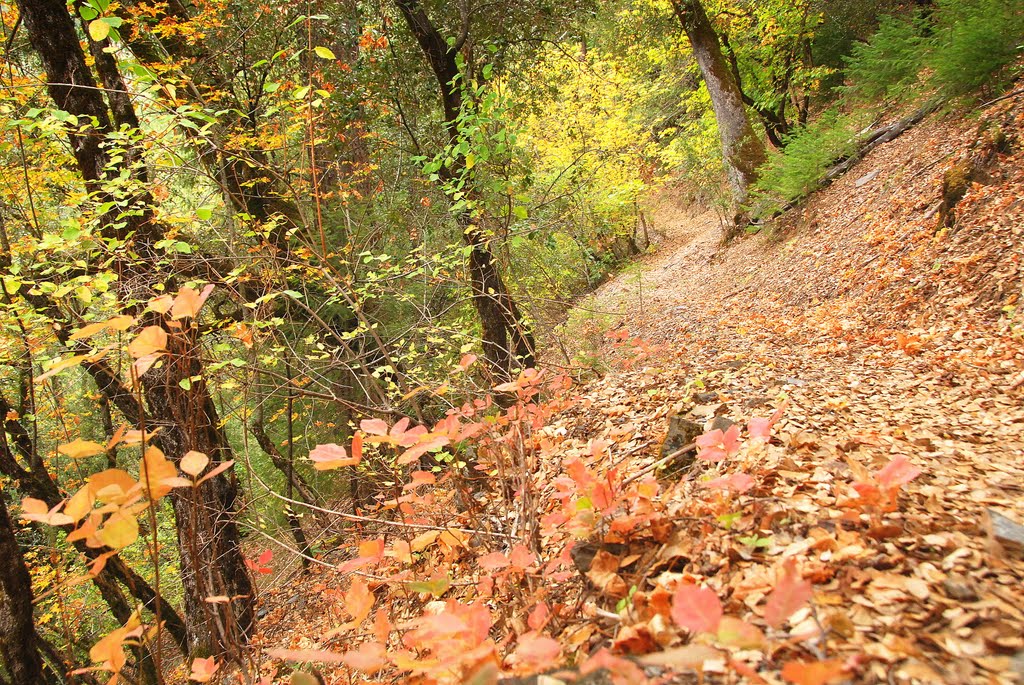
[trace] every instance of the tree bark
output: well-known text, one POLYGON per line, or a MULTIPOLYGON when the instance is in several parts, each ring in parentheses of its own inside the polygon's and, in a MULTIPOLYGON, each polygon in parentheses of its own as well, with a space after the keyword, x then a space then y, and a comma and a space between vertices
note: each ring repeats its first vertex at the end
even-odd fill
POLYGON ((720 43, 700 0, 672 0, 673 9, 690 41, 693 52, 710 95, 718 126, 721 145, 732 196, 734 226, 743 221, 742 206, 747 199, 749 188, 757 179, 757 168, 767 159, 764 147, 752 128, 737 81, 723 53, 720 43))
MULTIPOLYGON (((464 210, 457 214, 456 219, 465 243, 470 247, 469 272, 473 303, 480 320, 484 354, 492 369, 499 377, 508 378, 514 369, 532 367, 535 363, 535 341, 532 333, 502 277, 490 247, 490 240, 476 218, 464 210)), ((417 0, 394 0, 435 76, 441 96, 444 121, 450 144, 458 143, 458 118, 463 102, 463 87, 459 80, 459 70, 456 58, 468 35, 468 23, 462 27, 461 34, 450 47, 417 0)), ((439 172, 442 182, 447 183, 460 178, 466 170, 464 158, 458 155, 452 165, 443 167, 439 172)), ((468 187, 469 194, 474 194, 474 188, 468 187)))
MULTIPOLYGON (((185 616, 189 647, 193 657, 236 652, 252 632, 255 615, 252 584, 241 553, 235 517, 236 482, 232 473, 223 473, 195 488, 175 488, 171 497, 177 517, 182 580, 185 590, 185 616), (209 595, 226 595, 231 601, 219 603, 205 602, 209 595)), ((46 71, 48 91, 56 106, 76 116, 84 126, 68 132, 76 162, 87 188, 100 202, 116 200, 103 185, 108 176, 126 172, 142 183, 136 171, 113 160, 102 144, 113 128, 106 104, 87 63, 65 0, 17 0, 17 4, 30 41, 46 71)), ((162 364, 145 376, 144 395, 150 417, 148 428, 155 424, 164 428, 156 441, 168 458, 176 462, 189 450, 203 451, 215 463, 230 460, 230 448, 220 425, 214 404, 204 381, 192 382, 189 390, 182 389, 180 380, 201 375, 202 368, 193 332, 169 327, 161 316, 145 315, 144 323, 165 326, 171 349, 162 364)), ((119 259, 113 267, 119 272, 118 293, 122 302, 130 303, 152 297, 154 285, 165 285, 171 276, 161 271, 154 246, 164 231, 153 215, 151 199, 142 185, 129 210, 114 208, 105 218, 104 237, 130 241, 136 257, 119 259)), ((102 64, 105 85, 117 84, 116 64, 102 64)), ((120 124, 130 121, 125 100, 115 98, 115 110, 120 124)))
POLYGON ((31 578, 16 540, 13 523, 8 512, 5 496, 0 492, 0 560, 0 617, 0 660, 11 680, 11 685, 36 685, 40 683, 56 683, 60 681, 48 669, 44 670, 43 661, 39 653, 33 619, 31 578))

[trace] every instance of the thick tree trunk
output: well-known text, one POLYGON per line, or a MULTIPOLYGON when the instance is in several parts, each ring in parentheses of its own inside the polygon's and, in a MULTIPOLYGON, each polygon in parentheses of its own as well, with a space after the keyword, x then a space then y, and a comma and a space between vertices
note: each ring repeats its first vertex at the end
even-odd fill
MULTIPOLYGON (((480 319, 485 357, 495 372, 506 379, 514 369, 532 367, 535 363, 535 343, 531 330, 521 314, 499 271, 485 231, 470 213, 463 211, 456 217, 465 242, 471 249, 469 260, 470 283, 474 306, 480 319)), ((394 0, 434 74, 441 94, 445 127, 451 144, 458 143, 458 116, 462 107, 463 87, 458 80, 459 72, 456 57, 466 38, 469 26, 463 26, 461 36, 450 46, 416 0, 394 0)), ((451 167, 442 167, 439 173, 444 183, 457 179, 465 172, 464 157, 457 156, 451 167)), ((468 188, 468 193, 473 195, 473 188, 468 188)))
MULTIPOLYGON (((230 472, 210 479, 197 489, 177 488, 171 498, 177 515, 182 578, 185 588, 186 626, 192 655, 234 653, 251 633, 254 619, 252 586, 240 549, 235 517, 236 485, 230 472), (215 603, 205 601, 210 595, 227 595, 231 601, 215 603)), ((18 0, 17 4, 30 41, 46 70, 48 91, 56 106, 93 125, 86 130, 68 131, 77 164, 89 191, 102 201, 114 199, 103 186, 108 174, 135 173, 112 159, 102 144, 112 127, 106 104, 87 63, 65 0, 18 0)), ((166 328, 172 349, 163 364, 144 378, 145 399, 149 410, 149 428, 155 423, 163 428, 157 442, 169 459, 177 461, 189 450, 205 451, 215 463, 230 459, 230 450, 205 383, 192 381, 189 391, 182 388, 179 381, 201 375, 201 363, 190 332, 166 328)), ((130 302, 152 296, 154 285, 163 285, 170 275, 160 272, 153 244, 162 237, 162 228, 154 219, 148 195, 135 198, 135 208, 120 217, 114 209, 104 230, 107 238, 130 239, 137 257, 114 264, 121 276, 118 282, 122 301, 130 302)), ((115 109, 119 123, 129 121, 128 104, 116 98, 115 109)), ((105 85, 117 82, 116 65, 102 64, 105 85)), ((147 316, 149 324, 164 325, 163 317, 147 316)))
POLYGON ((673 9, 690 41, 693 52, 710 95, 718 126, 723 155, 731 191, 734 210, 734 224, 742 220, 742 204, 747 200, 749 186, 756 181, 758 168, 766 159, 764 146, 752 128, 736 78, 723 54, 719 39, 710 22, 700 0, 672 0, 673 9))
MULTIPOLYGON (((254 588, 241 551, 239 531, 236 522, 237 482, 232 469, 223 475, 207 480, 197 488, 175 488, 170 495, 176 517, 186 624, 191 656, 233 654, 240 656, 237 650, 249 640, 255 623, 254 588), (228 598, 208 602, 211 597, 228 598)), ((211 467, 232 460, 231 448, 221 427, 217 410, 203 378, 196 331, 185 330, 169 338, 169 357, 163 367, 151 370, 144 379, 145 394, 150 411, 160 428, 157 443, 168 457, 177 460, 190 451, 202 452, 211 459, 211 467), (192 378, 189 389, 183 390, 178 382, 183 378, 192 378)))
POLYGON ((4 495, 0 493, 0 572, 0 660, 13 685, 36 685, 43 683, 59 682, 49 670, 44 673, 43 661, 39 653, 33 619, 31 579, 16 539, 13 524, 8 512, 4 495))

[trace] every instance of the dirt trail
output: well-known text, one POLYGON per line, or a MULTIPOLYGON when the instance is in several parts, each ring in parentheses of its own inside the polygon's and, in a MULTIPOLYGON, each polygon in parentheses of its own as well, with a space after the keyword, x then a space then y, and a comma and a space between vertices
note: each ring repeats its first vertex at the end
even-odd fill
MULTIPOLYGON (((934 120, 873 152, 844 178, 780 221, 776 237, 751 236, 723 251, 715 214, 692 214, 663 202, 652 220, 667 236, 658 252, 605 284, 585 303, 620 340, 604 342, 601 354, 613 370, 584 389, 583 407, 561 419, 571 445, 597 438, 616 442, 627 477, 654 461, 670 415, 695 409, 699 421, 720 412, 742 422, 754 415, 766 416, 788 399, 775 450, 757 465, 767 482, 752 533, 770 540, 766 555, 805 554, 805 575, 816 575, 816 596, 828 621, 834 621, 839 656, 864 660, 859 682, 1013 682, 1024 669, 1024 564, 1020 551, 997 543, 991 529, 993 515, 1024 523, 1024 345, 1016 308, 1024 280, 1024 105, 1011 103, 985 112, 981 121, 934 120), (958 210, 961 218, 953 231, 937 231, 934 214, 944 171, 975 147, 982 126, 999 126, 1015 142, 993 165, 988 184, 973 186, 958 210), (876 520, 850 513, 856 465, 876 472, 899 455, 922 470, 903 490, 897 511, 876 520)), ((687 570, 724 594, 743 600, 765 571, 735 540, 721 536, 694 544, 687 570)), ((698 490, 684 482, 668 495, 681 513, 698 490)))

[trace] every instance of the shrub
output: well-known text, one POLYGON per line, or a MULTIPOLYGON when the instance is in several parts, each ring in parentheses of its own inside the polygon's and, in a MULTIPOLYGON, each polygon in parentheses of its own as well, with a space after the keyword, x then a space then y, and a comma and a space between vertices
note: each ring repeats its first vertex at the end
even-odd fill
POLYGON ((885 98, 906 96, 918 81, 917 77, 924 64, 927 41, 925 37, 925 21, 919 12, 908 17, 888 16, 882 18, 878 29, 868 42, 855 44, 846 60, 846 73, 851 85, 843 89, 857 100, 870 101, 885 98))
POLYGON ((853 119, 830 109, 814 122, 798 130, 786 138, 787 144, 783 150, 770 153, 768 161, 761 167, 758 181, 752 188, 748 204, 752 218, 764 218, 777 213, 796 200, 816 189, 830 165, 852 153, 856 147, 857 137, 853 119))
POLYGON ((963 95, 983 87, 997 86, 1006 75, 1006 68, 1013 62, 1024 46, 1024 10, 1018 0, 939 0, 934 16, 935 25, 924 65, 932 72, 931 80, 939 91, 950 96, 963 95))

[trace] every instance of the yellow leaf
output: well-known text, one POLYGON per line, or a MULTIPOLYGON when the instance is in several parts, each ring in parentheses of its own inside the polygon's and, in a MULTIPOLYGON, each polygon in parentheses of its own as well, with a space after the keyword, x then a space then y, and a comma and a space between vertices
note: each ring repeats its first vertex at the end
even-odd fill
POLYGON ((51 365, 46 372, 36 377, 35 381, 38 383, 49 377, 54 375, 67 368, 79 365, 82 361, 86 359, 87 355, 75 355, 67 359, 61 360, 51 365))
POLYGON ((114 549, 121 549, 131 544, 137 540, 139 535, 139 527, 136 518, 119 511, 110 516, 99 530, 97 536, 103 544, 114 549))
POLYGON ((69 340, 81 340, 92 336, 106 329, 108 325, 107 322, 99 322, 97 323, 93 323, 76 330, 73 334, 69 336, 69 340))
POLYGON ((314 48, 315 54, 322 59, 331 60, 335 59, 335 54, 328 48, 319 46, 314 48))
POLYGON ((210 460, 206 454, 195 451, 190 451, 181 458, 179 465, 180 470, 190 476, 197 477, 208 465, 210 460))
POLYGON ((91 661, 101 664, 115 672, 119 672, 124 666, 127 660, 123 648, 124 639, 128 631, 126 628, 119 628, 105 636, 91 648, 89 653, 91 661))
POLYGON ((96 498, 88 485, 87 485, 78 490, 68 501, 65 507, 65 514, 71 518, 76 523, 79 521, 91 511, 96 498))
POLYGON ((88 31, 91 38, 95 41, 99 42, 107 38, 110 32, 111 26, 101 17, 90 22, 88 26, 88 31))
POLYGON ((127 315, 114 316, 106 322, 107 326, 116 331, 125 331, 136 323, 136 319, 134 317, 127 315))
POLYGON ((143 329, 128 346, 129 354, 136 359, 159 352, 166 352, 167 340, 167 333, 160 326, 152 325, 143 329))
POLYGON ((58 452, 72 459, 79 459, 97 455, 105 452, 104 446, 97 443, 77 438, 70 443, 58 446, 58 452))
POLYGON ((412 552, 419 552, 426 548, 435 542, 439 536, 441 531, 435 531, 428 531, 418 536, 411 541, 410 546, 412 552))

